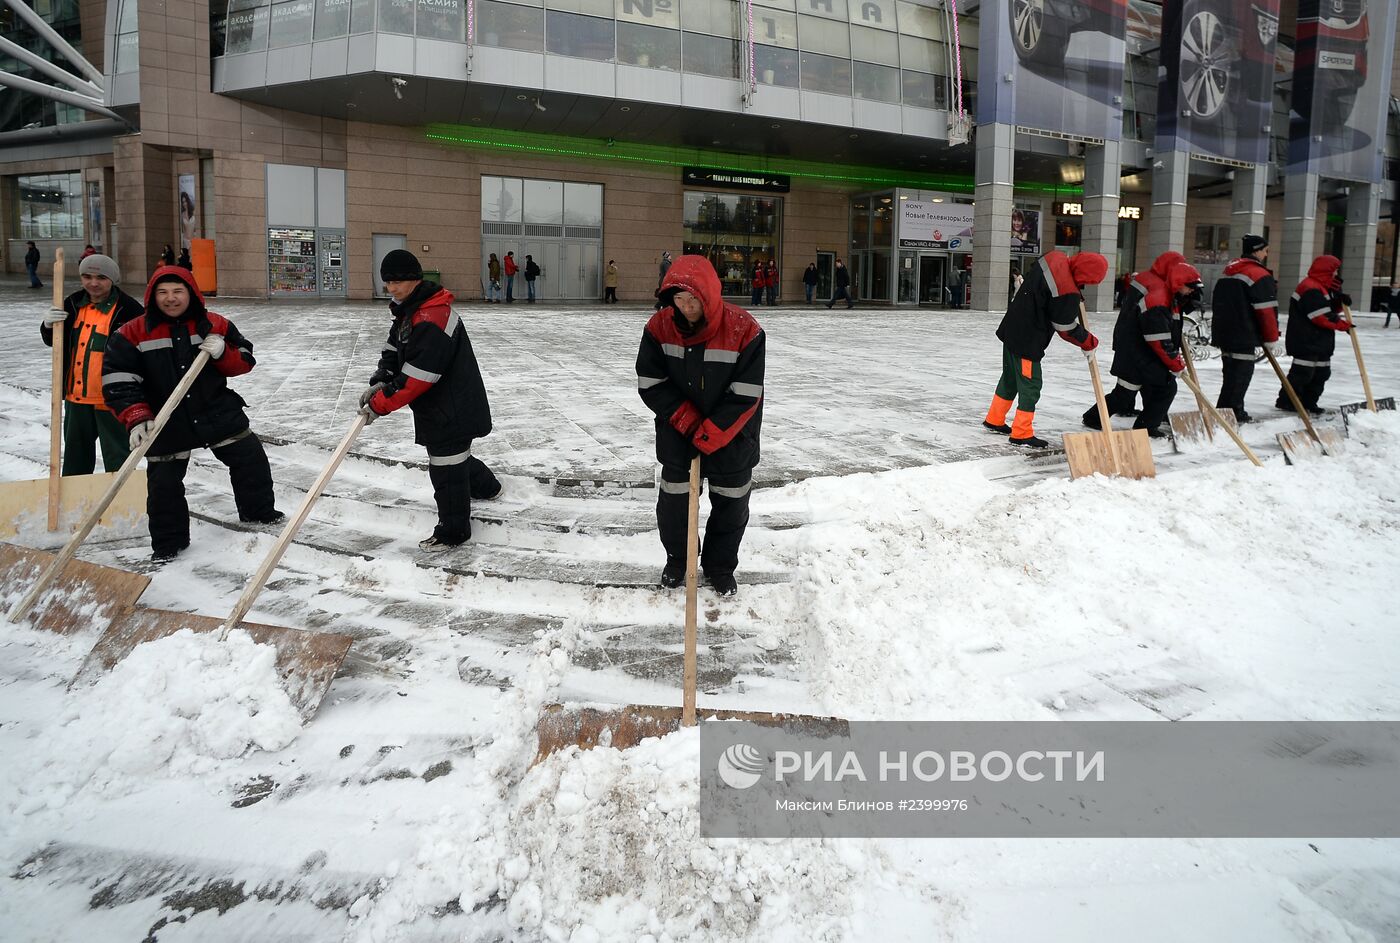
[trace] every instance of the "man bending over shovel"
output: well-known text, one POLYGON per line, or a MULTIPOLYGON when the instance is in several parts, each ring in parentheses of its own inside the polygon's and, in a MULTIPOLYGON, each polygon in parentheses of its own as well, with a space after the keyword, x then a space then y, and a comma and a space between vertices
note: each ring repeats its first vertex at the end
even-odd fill
POLYGON ((1054 333, 1082 350, 1087 358, 1100 341, 1085 328, 1079 317, 1083 288, 1101 282, 1108 270, 1107 260, 1097 253, 1081 252, 1070 258, 1057 250, 1047 253, 1026 275, 1022 289, 1016 293, 996 333, 1003 344, 1003 370, 983 425, 991 431, 1010 436, 1011 444, 1044 449, 1049 442, 1035 436, 1033 429, 1034 411, 1042 390, 1041 361, 1054 333), (1019 397, 1013 426, 1005 425, 1014 397, 1019 397))
POLYGON ((269 461, 259 438, 251 431, 243 399, 227 386, 227 378, 249 373, 255 365, 251 343, 244 339, 232 322, 208 309, 190 271, 169 264, 156 269, 147 288, 145 314, 122 327, 109 341, 103 367, 103 389, 106 405, 129 432, 129 447, 135 449, 151 436, 156 415, 202 350, 211 358, 147 452, 147 506, 154 561, 170 560, 190 545, 189 514, 183 483, 193 449, 208 448, 227 467, 240 519, 245 522, 276 525, 286 516, 275 508, 269 461))
MULTIPOLYGON (((1305 409, 1314 416, 1325 413, 1318 401, 1331 374, 1330 361, 1335 348, 1336 333, 1352 330, 1351 321, 1345 316, 1344 307, 1350 307, 1350 297, 1342 292, 1341 261, 1336 256, 1322 255, 1314 260, 1306 276, 1299 284, 1291 296, 1285 343, 1292 362, 1287 378, 1305 409)), ((1279 410, 1291 410, 1291 404, 1281 386, 1275 405, 1279 410)))

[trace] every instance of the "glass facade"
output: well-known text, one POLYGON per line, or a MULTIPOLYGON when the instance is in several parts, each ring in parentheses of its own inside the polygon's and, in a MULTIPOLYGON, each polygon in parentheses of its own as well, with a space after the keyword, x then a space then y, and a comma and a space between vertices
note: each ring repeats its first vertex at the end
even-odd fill
MULTIPOLYGON (((945 110, 953 100, 945 10, 905 0, 756 0, 753 19, 754 81, 762 85, 803 89, 865 100, 945 110)), ((728 0, 477 0, 475 40, 480 45, 731 79, 744 77, 748 32, 744 5, 728 0)), ((370 31, 465 42, 466 0, 229 0, 211 6, 213 55, 249 53, 370 31)), ((969 111, 974 105, 977 59, 975 22, 962 26, 963 98, 969 111)))
MULTIPOLYGON (((0 132, 18 130, 29 127, 47 127, 86 120, 87 113, 76 107, 48 100, 39 96, 0 88, 0 132)), ((0 5, 0 35, 44 60, 56 63, 67 70, 72 68, 62 56, 6 8, 0 5)), ((82 50, 78 0, 46 0, 42 2, 30 1, 30 6, 65 39, 77 48, 82 50)), ((52 85, 52 81, 27 64, 0 51, 0 71, 52 85)), ((124 7, 126 30, 123 36, 130 47, 124 59, 131 69, 135 69, 135 0, 127 0, 124 7)))
POLYGON ((83 239, 85 235, 83 210, 84 192, 81 172, 23 176, 16 177, 17 195, 17 230, 14 235, 20 239, 83 239))
POLYGON ((748 295, 751 290, 753 266, 761 261, 777 260, 781 269, 782 198, 767 196, 693 191, 684 193, 684 253, 706 256, 720 276, 724 293, 728 295, 748 295))

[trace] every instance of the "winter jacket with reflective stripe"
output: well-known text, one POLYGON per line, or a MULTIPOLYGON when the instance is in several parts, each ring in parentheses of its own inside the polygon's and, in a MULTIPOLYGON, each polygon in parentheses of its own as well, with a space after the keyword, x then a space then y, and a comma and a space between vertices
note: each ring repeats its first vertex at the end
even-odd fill
POLYGON ((1292 357, 1317 362, 1330 360, 1335 350, 1336 332, 1346 330, 1340 297, 1334 294, 1320 282, 1310 277, 1305 277, 1291 297, 1285 343, 1287 354, 1292 357))
MULTIPOLYGON (((143 308, 140 302, 113 286, 111 298, 115 298, 115 304, 108 313, 105 327, 99 326, 89 332, 87 337, 81 337, 78 328, 78 315, 81 309, 89 304, 87 291, 80 290, 68 296, 62 305, 67 316, 64 322, 64 391, 69 401, 83 401, 96 405, 104 403, 100 381, 94 386, 83 383, 83 377, 100 377, 103 356, 110 336, 127 323, 143 314, 143 308), (79 377, 78 400, 73 400, 73 369, 76 362, 78 367, 79 377)), ((50 325, 40 324, 41 337, 45 345, 51 347, 53 342, 53 329, 50 325)))
POLYGON ((1255 259, 1246 257, 1232 261, 1224 270, 1214 289, 1212 299, 1212 345, 1226 352, 1253 353, 1257 346, 1278 340, 1277 286, 1272 273, 1255 259))
POLYGON ((492 423, 486 390, 466 329, 452 307, 454 295, 432 282, 423 282, 402 304, 390 303, 393 323, 371 383, 387 382, 388 388, 375 394, 369 405, 381 416, 407 405, 414 412, 415 442, 426 447, 461 446, 491 433, 492 423))
POLYGON ((244 399, 228 387, 227 378, 248 373, 255 364, 251 344, 244 339, 232 322, 192 301, 185 314, 176 320, 151 309, 110 337, 104 357, 103 390, 107 406, 128 429, 155 416, 195 359, 204 336, 212 332, 225 337, 225 351, 220 358, 207 364, 152 446, 149 454, 158 456, 214 445, 249 428, 244 399))
POLYGON ((1114 332, 1114 355, 1111 372, 1114 376, 1133 384, 1164 384, 1171 378, 1173 370, 1185 369, 1181 356, 1181 316, 1165 286, 1153 283, 1142 301, 1125 302, 1121 308, 1114 332))
POLYGON ((1057 250, 1045 254, 1026 276, 1022 289, 1017 292, 997 330, 996 336, 1020 358, 1035 361, 1042 359, 1053 335, 1058 332, 1067 342, 1079 344, 1087 339, 1088 334, 1078 316, 1082 297, 1072 278, 1068 257, 1057 250))
POLYGON ((666 274, 661 294, 663 305, 646 324, 636 362, 639 394, 655 415, 656 455, 661 464, 684 469, 697 449, 705 454, 705 474, 734 474, 752 469, 759 463, 765 363, 765 334, 750 313, 722 300, 719 279, 708 261, 698 256, 681 256, 666 274), (686 289, 703 301, 705 313, 700 330, 687 336, 676 321, 681 317, 669 301, 676 290, 686 289))

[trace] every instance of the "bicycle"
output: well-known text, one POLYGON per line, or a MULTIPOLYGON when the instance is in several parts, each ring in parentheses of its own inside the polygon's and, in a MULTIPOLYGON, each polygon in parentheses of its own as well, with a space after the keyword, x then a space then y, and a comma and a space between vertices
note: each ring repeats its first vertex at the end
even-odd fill
MULTIPOLYGON (((1189 345, 1192 359, 1199 362, 1220 356, 1220 351, 1211 345, 1211 335, 1212 315, 1209 310, 1183 315, 1183 327, 1182 332, 1183 342, 1189 345)), ((1258 363, 1265 361, 1266 355, 1261 346, 1253 359, 1258 363)))

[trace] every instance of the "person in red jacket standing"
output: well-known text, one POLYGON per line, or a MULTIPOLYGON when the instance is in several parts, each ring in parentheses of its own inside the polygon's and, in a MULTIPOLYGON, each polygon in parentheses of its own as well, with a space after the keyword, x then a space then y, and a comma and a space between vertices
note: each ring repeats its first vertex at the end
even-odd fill
MULTIPOLYGON (((1291 297, 1285 345, 1292 362, 1287 378, 1305 409, 1315 416, 1326 412, 1319 406, 1319 399, 1330 376, 1330 359, 1334 352, 1336 333, 1350 331, 1353 327, 1343 311, 1351 302, 1350 296, 1342 292, 1341 263, 1336 256, 1322 255, 1314 260, 1307 275, 1298 285, 1291 297)), ((1281 386, 1275 405, 1278 409, 1291 410, 1292 406, 1281 386)))
POLYGON ((777 302, 777 295, 780 281, 778 268, 774 259, 770 259, 765 270, 764 283, 766 291, 766 302, 768 306, 775 306, 777 302))
POLYGON ((1222 384, 1216 407, 1232 409, 1238 424, 1252 421, 1243 403, 1253 375, 1257 348, 1262 345, 1276 358, 1282 355, 1278 322, 1277 286, 1273 275, 1266 266, 1269 244, 1262 236, 1247 233, 1242 240, 1242 256, 1228 264, 1214 288, 1212 300, 1212 345, 1220 349, 1222 356, 1222 384))
POLYGON ((515 274, 520 270, 514 258, 513 251, 508 251, 505 256, 504 261, 504 269, 505 297, 506 303, 513 303, 513 283, 515 274))
POLYGON ((685 255, 678 259, 665 276, 659 295, 660 306, 645 327, 636 362, 640 396, 655 415, 656 453, 662 472, 657 508, 658 529, 667 558, 659 584, 674 589, 685 581, 689 471, 693 456, 701 455, 701 476, 709 481, 711 509, 705 531, 700 562, 706 578, 718 594, 728 596, 737 593, 735 574, 740 546, 748 520, 752 470, 759 462, 765 362, 765 334, 749 312, 723 301, 719 277, 705 256, 685 255))
POLYGON ((109 338, 102 365, 103 391, 106 406, 129 432, 129 447, 136 450, 152 435, 155 413, 162 408, 201 350, 211 358, 147 452, 147 511, 154 560, 171 559, 190 545, 189 513, 183 483, 193 449, 208 448, 228 469, 240 521, 272 525, 286 517, 275 508, 271 468, 259 437, 251 430, 243 399, 229 387, 226 379, 248 373, 256 366, 251 346, 231 321, 205 308, 204 300, 189 271, 174 265, 156 269, 146 290, 144 315, 131 320, 109 338))

